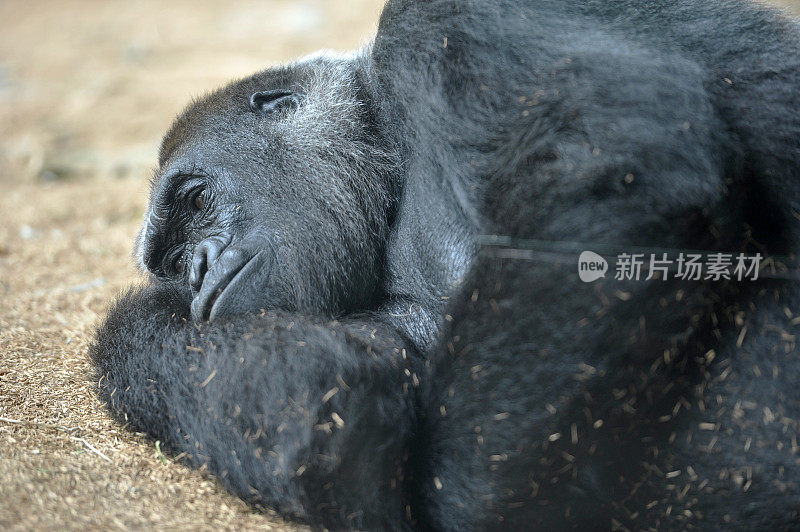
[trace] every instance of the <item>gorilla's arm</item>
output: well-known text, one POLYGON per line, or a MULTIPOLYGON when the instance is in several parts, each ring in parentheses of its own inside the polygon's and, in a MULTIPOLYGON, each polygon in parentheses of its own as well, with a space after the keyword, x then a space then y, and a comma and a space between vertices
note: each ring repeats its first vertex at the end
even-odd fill
POLYGON ((401 522, 404 447, 414 418, 411 400, 420 378, 415 373, 413 355, 391 328, 367 321, 327 322, 295 315, 273 313, 238 320, 235 324, 194 324, 183 319, 186 312, 181 296, 166 284, 129 291, 117 302, 99 331, 90 353, 100 373, 101 397, 118 417, 166 444, 174 453, 185 453, 194 465, 206 465, 230 489, 253 504, 274 506, 278 511, 324 525, 366 528, 396 528, 401 522))

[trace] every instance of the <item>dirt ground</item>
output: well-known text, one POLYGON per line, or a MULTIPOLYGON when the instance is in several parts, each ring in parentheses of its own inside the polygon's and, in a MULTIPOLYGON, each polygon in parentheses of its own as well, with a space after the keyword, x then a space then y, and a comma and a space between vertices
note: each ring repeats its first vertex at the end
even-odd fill
MULTIPOLYGON (((4 0, 0 3, 0 530, 166 528, 193 529, 294 529, 275 515, 257 513, 219 487, 213 479, 163 457, 153 443, 111 421, 94 395, 86 351, 93 329, 115 293, 138 278, 129 253, 144 208, 148 178, 154 165, 159 138, 175 115, 192 98, 228 80, 321 48, 352 49, 373 34, 382 1, 266 0, 104 2, 71 0, 56 2, 4 0)), ((786 0, 784 4, 800 14, 800 0, 786 0)))

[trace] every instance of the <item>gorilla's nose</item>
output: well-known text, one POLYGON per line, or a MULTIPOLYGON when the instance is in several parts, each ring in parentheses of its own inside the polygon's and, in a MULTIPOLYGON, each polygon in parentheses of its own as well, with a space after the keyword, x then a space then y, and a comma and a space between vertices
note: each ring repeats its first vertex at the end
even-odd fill
POLYGON ((209 268, 215 262, 230 243, 232 239, 231 235, 227 234, 221 234, 209 237, 201 241, 195 248, 191 261, 189 276, 189 282, 192 288, 195 293, 199 291, 202 285, 203 280, 209 268))

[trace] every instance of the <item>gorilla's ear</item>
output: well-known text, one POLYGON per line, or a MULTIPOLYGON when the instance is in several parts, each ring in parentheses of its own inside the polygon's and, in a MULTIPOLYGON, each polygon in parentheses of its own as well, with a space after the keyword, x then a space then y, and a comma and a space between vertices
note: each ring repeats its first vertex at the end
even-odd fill
POLYGON ((286 111, 295 111, 299 106, 301 101, 305 98, 304 94, 287 90, 259 91, 251 95, 249 104, 252 111, 265 115, 269 115, 286 111))

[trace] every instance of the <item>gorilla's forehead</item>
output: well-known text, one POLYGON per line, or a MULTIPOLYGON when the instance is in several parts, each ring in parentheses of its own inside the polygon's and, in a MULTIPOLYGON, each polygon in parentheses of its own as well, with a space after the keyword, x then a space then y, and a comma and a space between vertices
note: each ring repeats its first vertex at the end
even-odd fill
POLYGON ((185 108, 175 120, 163 138, 159 151, 159 165, 163 166, 179 147, 187 145, 193 136, 231 131, 241 126, 242 117, 250 114, 249 99, 254 92, 277 89, 298 90, 303 83, 300 75, 303 70, 281 67, 266 70, 236 81, 196 99, 185 108))
POLYGON ((194 100, 176 119, 164 137, 159 152, 159 165, 163 166, 177 148, 189 144, 193 137, 206 135, 215 137, 239 133, 249 123, 255 121, 249 106, 250 97, 255 92, 275 90, 302 92, 314 97, 314 109, 322 114, 341 103, 344 89, 352 88, 353 77, 359 61, 368 55, 369 46, 354 53, 346 54, 324 51, 307 57, 291 64, 270 68, 233 82, 194 100))

